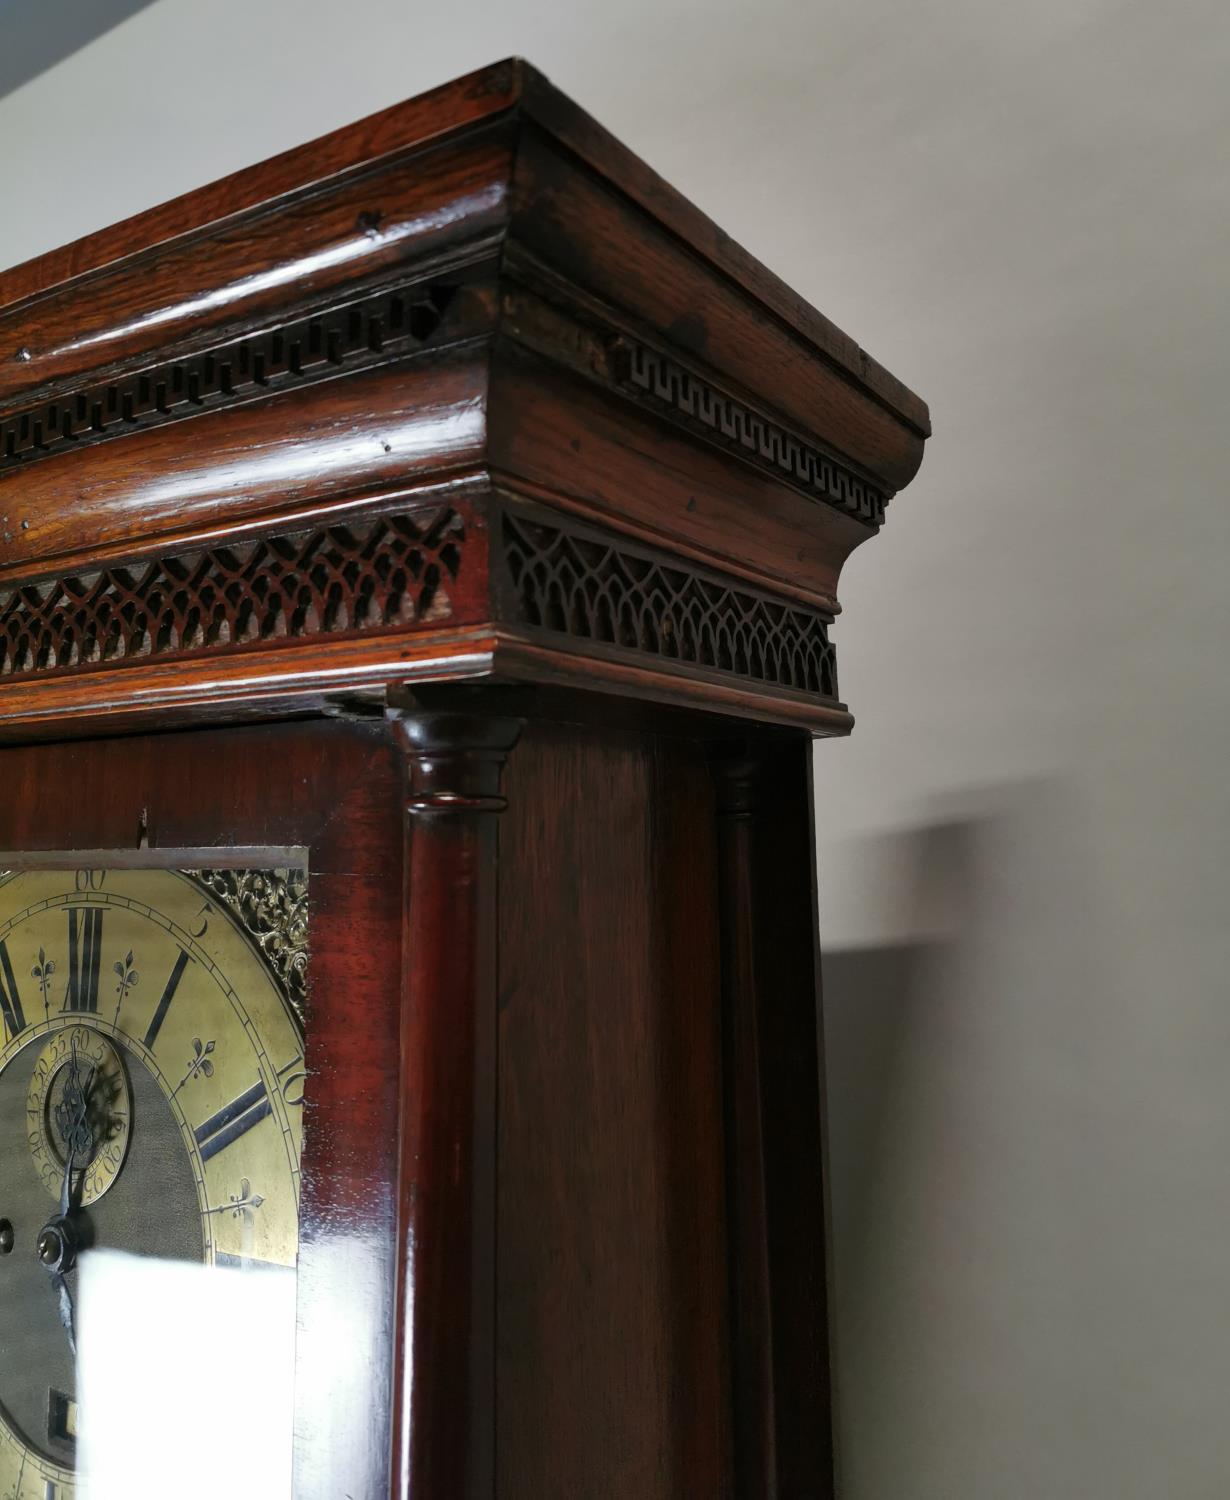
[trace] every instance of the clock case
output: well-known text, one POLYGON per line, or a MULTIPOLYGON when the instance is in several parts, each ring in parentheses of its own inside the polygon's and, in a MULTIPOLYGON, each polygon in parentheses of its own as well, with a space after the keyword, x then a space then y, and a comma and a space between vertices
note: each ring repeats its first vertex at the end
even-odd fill
POLYGON ((824 1245, 823 1079, 813 872, 811 738, 849 732, 831 637, 840 567, 918 468, 929 423, 924 404, 522 61, 486 69, 0 276, 0 847, 37 850, 304 847, 310 870, 310 947, 295 1434, 298 1497, 825 1496, 834 1484, 824 1245))

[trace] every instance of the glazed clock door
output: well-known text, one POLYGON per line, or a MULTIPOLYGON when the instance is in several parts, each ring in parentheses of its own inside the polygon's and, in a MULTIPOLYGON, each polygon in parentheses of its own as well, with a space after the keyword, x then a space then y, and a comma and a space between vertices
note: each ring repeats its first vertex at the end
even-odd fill
MULTIPOLYGON (((123 1357, 113 1330, 106 1358, 91 1347, 91 1298, 117 1253, 142 1258, 151 1289, 156 1262, 197 1264, 214 1294, 239 1272, 293 1274, 297 1256, 304 1057, 300 1006, 306 962, 306 877, 298 870, 125 868, 92 854, 92 868, 15 867, 0 877, 0 1384, 0 1495, 7 1500, 68 1500, 77 1493, 79 1448, 92 1463, 90 1413, 79 1399, 82 1371, 103 1368, 109 1410, 125 1428, 123 1357)), ((166 1332, 165 1382, 181 1388, 180 1405, 194 1402, 192 1362, 184 1352, 224 1343, 235 1360, 260 1360, 261 1353, 223 1313, 208 1320, 176 1317, 166 1332)), ((142 1412, 116 1440, 140 1445, 142 1412)), ((290 1430, 260 1435, 290 1452, 290 1430)), ((139 1291, 128 1296, 134 1330, 143 1310, 139 1291)))

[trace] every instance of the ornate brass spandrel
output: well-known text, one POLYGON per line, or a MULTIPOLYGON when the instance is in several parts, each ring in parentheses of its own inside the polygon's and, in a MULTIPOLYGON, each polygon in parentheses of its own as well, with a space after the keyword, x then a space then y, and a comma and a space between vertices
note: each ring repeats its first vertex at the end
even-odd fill
POLYGON ((185 872, 228 909, 238 920, 267 962, 302 1027, 305 1023, 308 958, 308 875, 302 868, 230 870, 204 869, 185 872))

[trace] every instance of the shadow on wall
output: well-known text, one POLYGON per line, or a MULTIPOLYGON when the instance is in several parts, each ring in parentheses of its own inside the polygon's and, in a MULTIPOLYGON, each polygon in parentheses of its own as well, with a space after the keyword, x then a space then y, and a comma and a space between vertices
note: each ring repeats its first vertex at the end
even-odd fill
POLYGON ((0 0, 0 31, 3 39, 0 48, 0 99, 149 5, 153 0, 56 0, 53 6, 45 0, 0 0))
POLYGON ((857 1269, 873 1251, 877 1183, 889 1167, 910 1074, 919 1047, 935 1045, 944 1007, 941 976, 972 929, 978 840, 986 826, 977 815, 867 840, 859 862, 869 887, 891 892, 885 922, 894 935, 878 946, 858 946, 822 954, 826 1043, 829 1053, 830 1199, 855 1280, 843 1289, 849 1294, 858 1291, 857 1269))
POLYGON ((1175 1056, 1190 1020, 1183 1008, 1204 1004, 1206 1043, 1224 1057, 1230 1026, 1208 997, 1147 994, 1115 922, 1115 869, 1101 865, 1075 790, 1051 781, 1002 789, 939 812, 933 824, 849 848, 871 891, 897 893, 888 942, 824 955, 837 1415, 843 1500, 1003 1497, 1008 1500, 1225 1494, 1230 1442, 1218 1404, 1230 1374, 1230 1343, 1217 1250, 1230 1226, 1230 1201, 1208 1147, 1226 1139, 1230 1119, 1194 1121, 1182 1098, 1198 1061, 1175 1056))

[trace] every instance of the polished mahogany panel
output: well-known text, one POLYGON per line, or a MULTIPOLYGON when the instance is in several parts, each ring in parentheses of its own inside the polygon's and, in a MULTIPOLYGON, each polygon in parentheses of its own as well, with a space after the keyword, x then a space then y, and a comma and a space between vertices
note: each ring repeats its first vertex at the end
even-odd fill
POLYGON ((488 449, 491 465, 500 482, 587 518, 600 520, 760 583, 803 596, 833 611, 840 568, 850 552, 874 532, 744 465, 732 464, 715 451, 695 448, 651 410, 639 410, 629 401, 618 401, 507 344, 498 348, 494 368, 488 449))
POLYGON ((497 1430, 501 1500, 615 1500, 730 1495, 726 1275, 721 1149, 718 911, 711 787, 702 751, 685 741, 530 724, 509 763, 500 832, 499 1243, 497 1430))
POLYGON ((265 402, 198 414, 185 422, 134 433, 118 441, 79 448, 0 475, 0 580, 116 554, 125 556, 166 536, 199 536, 253 520, 326 508, 381 489, 408 485, 427 471, 456 471, 481 462, 485 432, 485 361, 464 347, 454 352, 361 373, 346 380, 278 394, 265 402))
POLYGON ((411 260, 419 263, 481 252, 502 230, 511 160, 509 139, 487 137, 434 148, 336 181, 327 194, 297 195, 262 212, 226 216, 207 233, 139 252, 108 272, 88 296, 80 283, 70 282, 0 312, 0 401, 10 405, 53 383, 162 348, 249 324, 287 306, 302 306, 339 287, 366 284, 411 260))
POLYGON ((909 482, 921 462, 923 432, 859 388, 846 371, 837 372, 790 328, 771 318, 747 319, 747 297, 722 278, 699 278, 694 252, 635 210, 615 188, 575 170, 567 156, 534 129, 527 132, 517 156, 517 194, 511 241, 603 302, 631 313, 687 354, 698 356, 752 390, 772 390, 774 403, 808 429, 836 443, 896 490, 909 482))
POLYGON ((513 106, 522 90, 522 65, 512 60, 489 66, 386 109, 345 128, 311 140, 267 160, 0 273, 0 306, 15 304, 62 283, 96 273, 111 264, 150 247, 166 245, 209 225, 258 208, 272 199, 321 186, 360 163, 374 163, 465 128, 513 106))
POLYGON ((310 944, 296 1394, 296 1500, 384 1494, 389 1469, 390 1387, 393 1317, 401 946, 399 762, 385 726, 317 722, 0 749, 0 768, 7 794, 0 804, 0 847, 25 850, 134 849, 145 839, 150 850, 305 846, 309 864, 310 944))
POLYGON ((793 326, 833 364, 856 375, 876 397, 925 434, 931 431, 926 403, 874 359, 851 338, 754 257, 619 140, 527 63, 518 61, 522 72, 522 106, 527 116, 603 177, 619 185, 619 190, 758 301, 772 315, 793 326))

